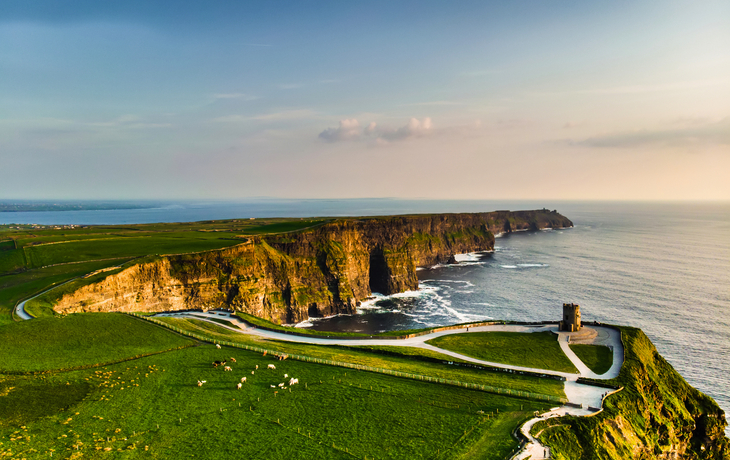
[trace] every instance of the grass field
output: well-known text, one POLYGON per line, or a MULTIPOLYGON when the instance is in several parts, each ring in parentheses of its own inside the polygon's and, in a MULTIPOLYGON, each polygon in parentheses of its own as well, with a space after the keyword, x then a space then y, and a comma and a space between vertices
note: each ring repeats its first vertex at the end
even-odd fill
POLYGON ((563 385, 560 381, 500 372, 489 372, 437 362, 439 358, 445 361, 455 361, 451 357, 434 353, 430 351, 404 347, 362 347, 322 346, 271 340, 243 334, 228 330, 207 322, 193 319, 169 318, 158 318, 162 321, 193 333, 203 334, 215 339, 256 346, 280 352, 300 354, 318 358, 364 365, 441 378, 488 385, 502 388, 526 391, 548 395, 564 397, 563 385), (378 353, 386 350, 388 354, 378 353))
POLYGON ((192 345, 195 341, 172 333, 159 326, 122 314, 76 314, 61 318, 42 318, 10 324, 0 328, 0 372, 21 372, 62 369, 114 361, 128 357, 192 345))
MULTIPOLYGON (((280 361, 241 349, 217 349, 210 344, 169 351, 102 367, 34 375, 0 375, 0 455, 15 458, 49 458, 52 453, 61 458, 210 458, 299 459, 322 458, 472 458, 503 459, 517 445, 509 435, 533 410, 544 410, 547 404, 435 384, 291 360, 280 361), (212 360, 229 359, 233 373, 211 366, 212 360), (279 388, 286 374, 299 379, 299 384, 286 389, 279 388), (239 391, 234 387, 244 375, 248 380, 239 391), (208 381, 201 388, 196 385, 198 379, 208 381), (275 364, 276 370, 266 369, 268 363, 275 364)), ((158 350, 188 340, 164 329, 127 316, 92 314, 34 320, 20 324, 57 331, 48 338, 31 337, 2 351, 2 356, 15 356, 10 365, 23 370, 38 370, 128 358, 131 352, 158 350), (95 323, 97 330, 125 330, 125 334, 94 333, 92 339, 76 342, 98 317, 108 324, 95 323), (36 347, 32 358, 18 355, 29 345, 36 347), (129 349, 131 343, 145 343, 142 349, 129 349)), ((30 334, 28 330, 13 330, 12 338, 30 334)), ((7 335, 0 338, 1 344, 7 344, 7 335)), ((0 330, 8 335, 7 325, 0 330)))
POLYGON ((328 221, 327 219, 279 219, 209 221, 189 223, 169 223, 138 225, 100 226, 56 229, 51 226, 40 228, 10 229, 10 225, 0 226, 0 275, 25 270, 30 270, 58 264, 116 258, 131 258, 157 254, 177 254, 217 249, 239 244, 245 241, 245 235, 253 235, 290 232, 318 226, 328 221))
POLYGON ((599 375, 603 374, 611 368, 613 361, 613 353, 611 349, 605 346, 595 345, 590 345, 576 344, 574 345, 570 345, 570 347, 586 366, 590 368, 594 372, 599 375))
POLYGON ((560 348, 555 334, 549 332, 531 333, 499 332, 478 332, 474 333, 446 335, 427 341, 431 345, 486 361, 513 365, 565 372, 577 373, 577 370, 560 348))

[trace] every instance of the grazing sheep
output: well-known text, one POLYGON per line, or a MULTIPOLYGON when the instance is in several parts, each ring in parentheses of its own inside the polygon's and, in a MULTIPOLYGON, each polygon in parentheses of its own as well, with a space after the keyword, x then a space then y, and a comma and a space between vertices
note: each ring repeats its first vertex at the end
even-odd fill
POLYGON ((295 384, 299 384, 298 380, 299 379, 291 378, 289 382, 289 386, 291 386, 295 384))
POLYGON ((198 380, 197 382, 197 386, 200 387, 202 387, 203 384, 207 383, 206 381, 202 381, 198 380))
POLYGON ((237 385, 237 389, 238 389, 240 390, 242 386, 242 383, 238 383, 237 385))
POLYGON ((276 388, 276 386, 272 385, 269 386, 272 388, 276 388))
POLYGON ((219 349, 221 348, 221 345, 220 344, 216 344, 216 348, 219 349))
POLYGON ((284 378, 288 378, 288 374, 284 374, 284 378))
POLYGON ((255 369, 257 370, 259 366, 257 365, 255 365, 255 369))
POLYGON ((280 387, 284 387, 285 383, 281 383, 277 385, 280 387))
POLYGON ((230 359, 232 362, 236 363, 236 359, 232 357, 230 359))
POLYGON ((228 362, 225 360, 223 361, 214 361, 213 364, 216 368, 220 365, 222 366, 226 364, 228 362))
POLYGON ((247 379, 246 377, 242 377, 241 380, 242 384, 244 381, 245 383, 247 379))
POLYGON ((254 371, 251 371, 251 374, 254 375, 254 371))
POLYGON ((268 364, 268 369, 276 369, 275 365, 271 364, 268 364))
POLYGON ((232 368, 229 366, 225 366, 224 369, 224 371, 232 371, 232 368))

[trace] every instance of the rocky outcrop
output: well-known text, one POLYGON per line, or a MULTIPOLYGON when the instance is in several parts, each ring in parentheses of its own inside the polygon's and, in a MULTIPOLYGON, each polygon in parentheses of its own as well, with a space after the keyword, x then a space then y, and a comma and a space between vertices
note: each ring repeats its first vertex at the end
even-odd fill
POLYGON ((390 294, 418 288, 416 267, 448 262, 454 254, 493 250, 494 234, 525 230, 572 227, 572 222, 555 211, 531 211, 397 216, 341 219, 307 231, 252 237, 246 243, 225 249, 186 255, 168 256, 135 265, 63 296, 56 304, 55 310, 63 313, 97 311, 159 311, 198 308, 206 309, 224 307, 243 311, 272 321, 292 323, 311 317, 353 312, 359 302, 374 292, 390 294))
POLYGON ((593 459, 610 460, 699 459, 730 460, 730 442, 723 432, 727 426, 724 412, 713 399, 689 385, 681 376, 659 353, 649 339, 640 329, 621 327, 625 358, 620 374, 616 379, 600 381, 624 389, 605 399, 603 411, 592 417, 560 417, 539 422, 533 426, 532 433, 551 449, 551 458, 566 460, 586 460, 593 459))

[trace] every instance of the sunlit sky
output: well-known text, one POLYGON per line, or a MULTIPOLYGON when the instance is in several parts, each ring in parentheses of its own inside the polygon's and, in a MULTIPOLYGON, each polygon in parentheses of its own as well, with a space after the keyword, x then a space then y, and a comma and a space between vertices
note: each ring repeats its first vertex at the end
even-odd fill
POLYGON ((164 199, 272 197, 305 198, 384 197, 470 199, 730 200, 730 3, 726 1, 555 1, 363 2, 117 1, 5 1, 0 9, 0 199, 164 199))

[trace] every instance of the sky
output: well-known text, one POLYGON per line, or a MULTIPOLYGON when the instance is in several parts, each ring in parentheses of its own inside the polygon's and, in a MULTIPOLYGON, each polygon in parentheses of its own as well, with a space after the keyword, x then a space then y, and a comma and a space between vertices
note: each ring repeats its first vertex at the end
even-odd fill
POLYGON ((5 0, 0 11, 0 199, 238 199, 251 197, 316 198, 390 197, 445 199, 690 200, 730 200, 730 2, 724 1, 422 1, 317 2, 303 1, 107 1, 5 0))

